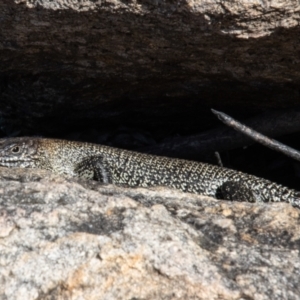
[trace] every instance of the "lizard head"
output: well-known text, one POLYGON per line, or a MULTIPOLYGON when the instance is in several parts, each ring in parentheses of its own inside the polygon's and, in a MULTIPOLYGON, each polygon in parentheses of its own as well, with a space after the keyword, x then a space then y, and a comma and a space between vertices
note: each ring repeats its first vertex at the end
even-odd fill
POLYGON ((38 148, 39 140, 34 138, 28 138, 16 138, 0 139, 0 166, 8 167, 12 168, 16 167, 17 168, 34 168, 38 167, 38 148))

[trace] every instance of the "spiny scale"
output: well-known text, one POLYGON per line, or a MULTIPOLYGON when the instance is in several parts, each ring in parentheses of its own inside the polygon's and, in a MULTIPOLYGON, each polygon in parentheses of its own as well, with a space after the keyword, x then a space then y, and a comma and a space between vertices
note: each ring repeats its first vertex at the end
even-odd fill
POLYGON ((296 206, 300 206, 300 193, 295 191, 261 178, 225 168, 197 162, 150 155, 93 144, 75 142, 60 140, 29 138, 14 138, 0 141, 0 165, 9 167, 9 160, 18 160, 18 156, 8 149, 16 146, 23 150, 23 159, 20 154, 19 163, 13 163, 15 167, 31 167, 48 169, 59 174, 64 174, 98 180, 105 183, 111 183, 118 185, 134 187, 167 186, 186 192, 200 194, 224 199, 256 202, 281 201, 287 201, 296 206), (32 164, 28 166, 28 158, 32 158, 32 164), (22 159, 27 161, 27 165, 22 165, 22 159))

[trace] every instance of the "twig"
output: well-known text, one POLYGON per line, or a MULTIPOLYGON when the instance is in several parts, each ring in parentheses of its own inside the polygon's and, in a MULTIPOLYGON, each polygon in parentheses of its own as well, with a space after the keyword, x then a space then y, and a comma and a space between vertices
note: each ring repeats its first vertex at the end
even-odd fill
POLYGON ((231 117, 222 112, 217 111, 212 109, 212 112, 225 124, 246 135, 257 142, 261 143, 265 146, 277 151, 278 151, 299 161, 300 161, 300 152, 273 139, 269 138, 262 134, 248 127, 237 121, 231 117))
POLYGON ((219 152, 216 151, 215 153, 216 159, 217 157, 218 165, 221 167, 223 167, 223 165, 219 152))
MULTIPOLYGON (((139 151, 149 153, 160 155, 164 155, 172 157, 177 157, 193 159, 200 159, 203 161, 207 155, 211 155, 216 151, 225 151, 249 145, 253 143, 252 139, 228 127, 223 126, 218 128, 201 133, 196 135, 174 138, 162 143, 151 146, 140 148, 139 151)), ((265 135, 271 137, 275 137, 300 131, 300 109, 290 109, 286 110, 268 112, 255 117, 247 121, 247 126, 251 127, 265 135)))

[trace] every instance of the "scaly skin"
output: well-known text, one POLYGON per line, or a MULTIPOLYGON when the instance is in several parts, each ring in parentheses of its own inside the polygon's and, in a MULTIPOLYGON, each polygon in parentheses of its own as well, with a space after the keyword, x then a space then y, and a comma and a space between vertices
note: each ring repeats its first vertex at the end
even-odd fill
POLYGON ((0 166, 24 168, 37 168, 49 170, 58 174, 63 174, 71 176, 98 180, 104 183, 111 183, 116 185, 133 187, 168 186, 186 192, 210 196, 221 199, 257 202, 281 201, 289 202, 294 206, 300 207, 300 193, 296 191, 264 179, 229 169, 197 162, 150 155, 93 144, 40 138, 23 137, 25 138, 12 138, 0 140, 0 166))

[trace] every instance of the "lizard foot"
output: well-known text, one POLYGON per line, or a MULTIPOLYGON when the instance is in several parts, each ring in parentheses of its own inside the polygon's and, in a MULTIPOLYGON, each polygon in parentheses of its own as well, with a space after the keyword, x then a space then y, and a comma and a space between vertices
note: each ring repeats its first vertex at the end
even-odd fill
POLYGON ((293 207, 300 208, 300 192, 295 192, 294 195, 289 201, 293 207))
POLYGON ((256 202, 256 198, 254 194, 251 190, 240 183, 231 181, 227 181, 219 187, 218 188, 216 192, 216 198, 219 199, 234 201, 239 201, 256 202))

